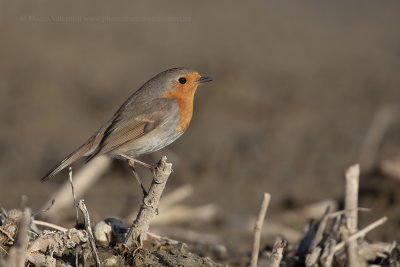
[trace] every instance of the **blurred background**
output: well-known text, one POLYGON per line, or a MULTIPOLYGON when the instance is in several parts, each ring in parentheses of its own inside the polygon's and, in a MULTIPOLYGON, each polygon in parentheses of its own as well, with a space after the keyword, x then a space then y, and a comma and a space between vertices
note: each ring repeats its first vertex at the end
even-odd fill
MULTIPOLYGON (((0 204, 7 209, 19 207, 22 195, 28 196, 28 206, 38 209, 67 178, 66 171, 44 184, 39 179, 55 164, 79 145, 112 116, 125 99, 151 77, 168 68, 183 66, 198 70, 203 75, 214 77, 214 81, 200 87, 195 98, 195 109, 191 126, 181 138, 166 149, 143 158, 147 162, 154 163, 165 154, 173 164, 174 172, 168 181, 167 192, 187 184, 193 186, 193 194, 182 202, 186 205, 195 207, 213 203, 218 211, 212 222, 199 225, 197 232, 222 235, 218 242, 225 244, 229 251, 244 252, 250 249, 251 232, 231 237, 232 231, 243 229, 248 219, 256 216, 264 191, 273 195, 266 219, 279 221, 283 214, 321 201, 342 199, 344 190, 344 169, 358 161, 362 168, 360 205, 373 209, 360 224, 364 225, 384 214, 389 216, 388 225, 370 237, 388 240, 400 237, 395 230, 400 223, 400 215, 395 209, 400 200, 396 193, 400 188, 396 173, 388 174, 385 163, 396 169, 395 159, 400 153, 400 124, 397 110, 400 104, 400 3, 396 1, 367 1, 253 2, 220 0, 207 3, 178 1, 114 2, 110 1, 60 2, 45 1, 35 2, 0 1, 0 193, 0 204)), ((125 163, 116 162, 84 196, 94 221, 114 216, 122 218, 135 209, 141 197, 141 191, 125 163)), ((148 184, 152 175, 145 169, 138 170, 148 184)), ((302 217, 301 224, 289 226, 299 231, 305 221, 302 217)), ((73 223, 74 211, 71 205, 69 221, 73 223)), ((73 170, 79 171, 79 163, 73 170)))

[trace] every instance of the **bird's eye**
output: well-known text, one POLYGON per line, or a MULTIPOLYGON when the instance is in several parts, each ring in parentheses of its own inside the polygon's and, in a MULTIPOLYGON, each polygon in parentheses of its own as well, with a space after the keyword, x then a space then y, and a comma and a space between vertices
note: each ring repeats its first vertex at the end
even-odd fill
POLYGON ((180 78, 178 79, 180 80, 178 80, 180 84, 185 84, 186 82, 186 78, 182 77, 180 78))

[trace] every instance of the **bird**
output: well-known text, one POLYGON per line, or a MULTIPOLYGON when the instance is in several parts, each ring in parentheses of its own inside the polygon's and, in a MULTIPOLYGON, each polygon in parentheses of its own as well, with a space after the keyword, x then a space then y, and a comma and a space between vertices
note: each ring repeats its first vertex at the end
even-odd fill
POLYGON ((166 70, 156 75, 145 83, 125 101, 112 117, 95 132, 88 140, 55 166, 42 177, 42 182, 49 179, 80 158, 86 157, 87 162, 96 157, 102 155, 118 159, 127 160, 144 192, 146 192, 134 168, 134 162, 145 166, 154 171, 154 166, 138 160, 137 157, 157 151, 172 143, 186 131, 192 119, 194 95, 199 85, 214 80, 210 77, 201 76, 196 70, 182 67, 166 70))

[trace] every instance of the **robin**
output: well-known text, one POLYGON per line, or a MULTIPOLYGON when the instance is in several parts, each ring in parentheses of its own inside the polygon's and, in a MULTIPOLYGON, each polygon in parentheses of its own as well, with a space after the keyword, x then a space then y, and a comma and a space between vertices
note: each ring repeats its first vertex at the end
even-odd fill
POLYGON ((87 162, 96 156, 105 155, 114 158, 127 160, 144 192, 146 192, 134 168, 135 162, 154 170, 152 165, 136 160, 138 156, 154 152, 170 144, 180 137, 188 127, 192 117, 194 95, 198 86, 202 83, 212 81, 211 77, 203 77, 195 70, 181 67, 167 70, 153 77, 127 99, 108 122, 101 127, 82 145, 60 162, 43 177, 42 181, 46 180, 55 175, 66 167, 82 157, 87 157, 87 162))

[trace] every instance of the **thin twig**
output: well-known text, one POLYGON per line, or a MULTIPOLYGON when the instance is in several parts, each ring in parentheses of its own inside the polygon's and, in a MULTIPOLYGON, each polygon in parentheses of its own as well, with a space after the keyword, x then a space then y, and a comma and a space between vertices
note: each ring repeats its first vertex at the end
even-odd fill
POLYGON ((318 226, 317 230, 313 239, 310 246, 309 250, 311 251, 319 244, 323 237, 323 234, 325 230, 328 218, 328 216, 330 212, 330 207, 328 206, 324 214, 320 220, 318 226))
POLYGON ((326 256, 324 259, 324 267, 331 267, 332 265, 333 260, 335 252, 334 247, 335 249, 336 241, 334 238, 330 238, 327 242, 326 246, 325 247, 324 252, 326 252, 326 256))
POLYGON ((15 241, 13 237, 12 237, 10 233, 9 233, 5 230, 1 228, 0 227, 0 232, 7 236, 8 239, 13 242, 15 241))
MULTIPOLYGON (((332 212, 327 215, 329 219, 330 218, 333 218, 346 214, 347 211, 354 211, 351 209, 347 210, 341 210, 334 212, 332 212)), ((372 210, 369 208, 358 207, 356 210, 358 211, 365 212, 369 212, 372 210)))
POLYGON ((0 245, 0 249, 3 251, 4 255, 8 255, 8 251, 6 250, 1 246, 0 245))
POLYGON ((44 213, 50 210, 50 208, 54 205, 55 201, 54 198, 51 202, 50 204, 49 202, 49 206, 43 209, 40 209, 32 213, 32 217, 34 217, 42 213, 44 213))
POLYGON ((78 227, 79 223, 79 213, 77 205, 76 197, 74 189, 73 181, 72 176, 72 167, 69 167, 69 180, 71 188, 73 199, 74 205, 76 212, 76 227, 78 227))
POLYGON ((254 236, 253 243, 251 260, 250 265, 252 267, 257 267, 259 248, 261 236, 261 232, 265 216, 269 203, 271 196, 270 194, 266 193, 265 192, 263 201, 258 215, 254 229, 254 236))
POLYGON ((347 240, 343 241, 336 245, 334 249, 335 251, 335 253, 342 249, 347 244, 345 243, 350 242, 358 239, 364 236, 370 231, 381 225, 387 221, 387 217, 385 216, 378 220, 373 223, 372 223, 356 233, 350 236, 349 236, 347 240))
POLYGON ((33 222, 34 224, 43 226, 54 229, 59 230, 59 231, 64 232, 68 230, 68 229, 61 226, 56 225, 48 222, 37 220, 33 220, 33 222))
POLYGON ((85 228, 88 234, 88 236, 93 253, 93 256, 95 260, 96 264, 97 267, 101 266, 101 264, 97 253, 95 241, 93 235, 90 224, 90 221, 89 214, 83 200, 79 200, 78 206, 82 213, 84 217, 84 220, 85 228))
POLYGON ((322 248, 322 246, 318 246, 318 245, 321 241, 323 237, 323 234, 325 230, 330 210, 330 208, 328 205, 325 212, 320 220, 318 224, 317 230, 316 230, 313 238, 308 249, 308 253, 306 257, 306 266, 314 266, 320 256, 322 248))

